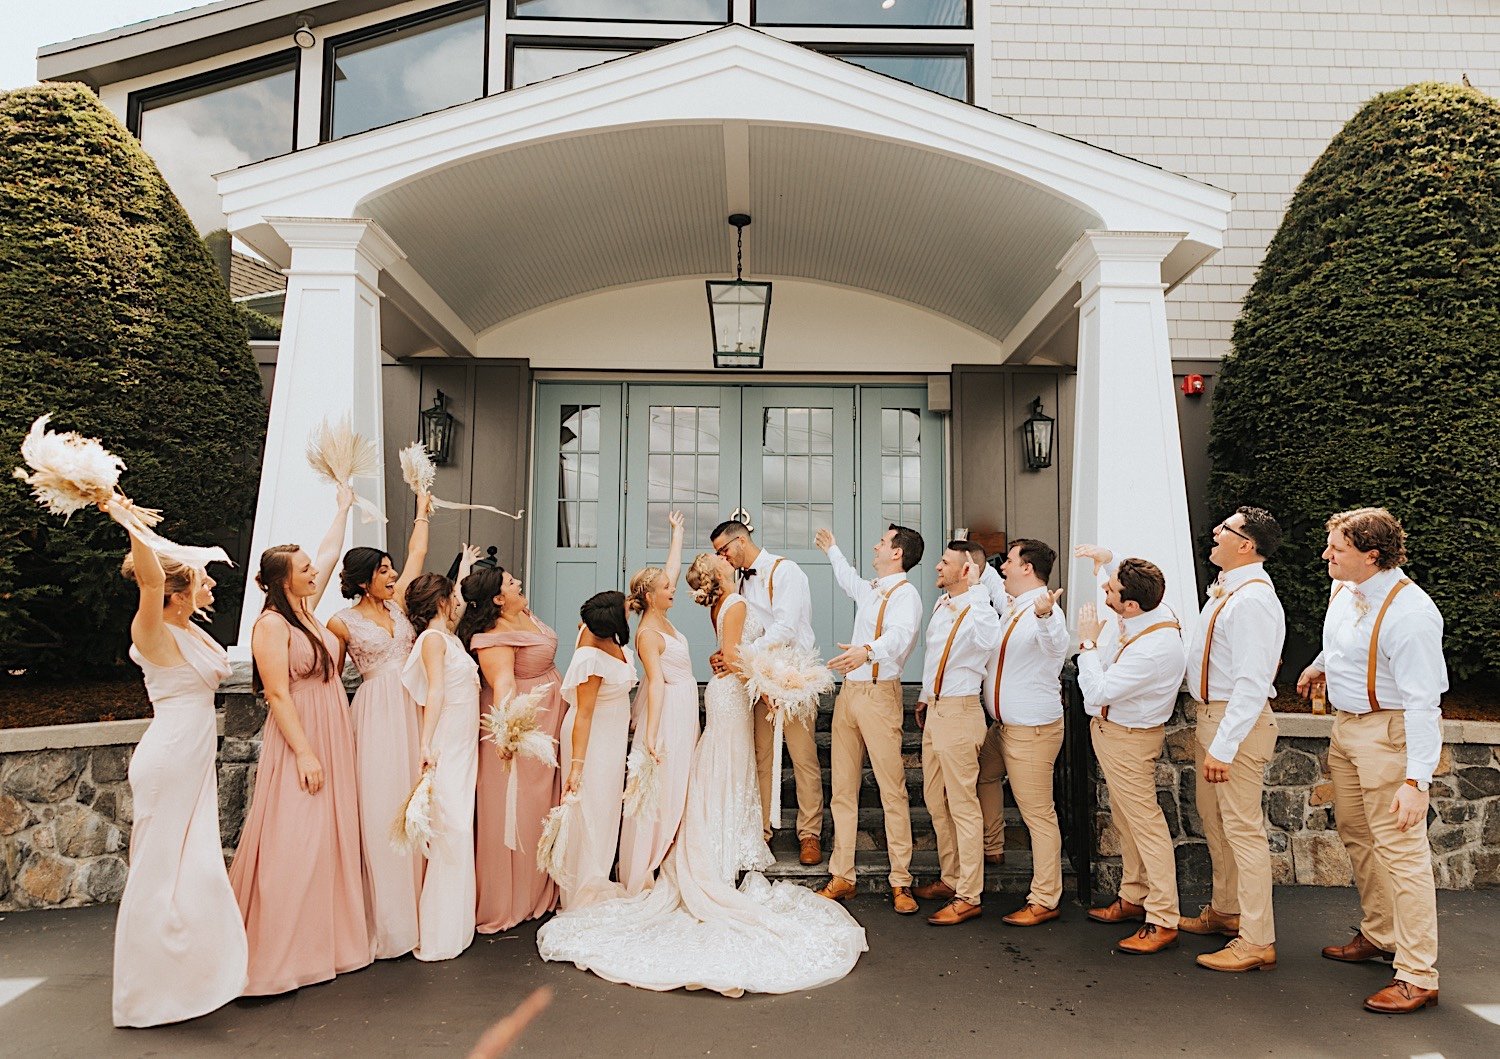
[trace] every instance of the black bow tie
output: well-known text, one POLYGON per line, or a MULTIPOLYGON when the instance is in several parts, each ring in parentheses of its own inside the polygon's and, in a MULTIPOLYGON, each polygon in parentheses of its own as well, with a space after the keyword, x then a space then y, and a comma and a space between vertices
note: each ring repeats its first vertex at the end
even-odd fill
POLYGON ((756 568, 746 568, 739 571, 739 578, 742 583, 757 574, 756 568))

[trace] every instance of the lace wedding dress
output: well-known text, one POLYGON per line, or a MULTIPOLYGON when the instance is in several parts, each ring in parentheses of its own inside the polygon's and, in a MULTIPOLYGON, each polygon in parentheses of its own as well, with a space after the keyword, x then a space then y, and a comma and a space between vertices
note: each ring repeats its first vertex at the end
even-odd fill
MULTIPOLYGON (((734 997, 747 992, 784 993, 821 987, 847 975, 867 947, 863 928, 839 905, 793 883, 770 883, 760 872, 774 860, 763 838, 754 752, 751 706, 742 681, 729 675, 712 679, 705 694, 706 724, 694 756, 682 826, 652 888, 632 897, 615 899, 558 915, 538 931, 538 950, 545 960, 571 962, 607 980, 652 990, 709 989, 734 997), (734 880, 742 870, 746 874, 737 888, 734 880)), ((761 634, 760 624, 749 610, 741 642, 749 643, 761 634)), ((744 601, 736 594, 725 601, 720 613, 744 601)))

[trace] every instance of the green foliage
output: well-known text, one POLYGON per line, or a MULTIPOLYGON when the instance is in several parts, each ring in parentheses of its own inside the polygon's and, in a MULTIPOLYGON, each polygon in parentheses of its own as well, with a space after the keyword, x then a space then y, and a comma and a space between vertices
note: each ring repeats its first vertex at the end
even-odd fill
POLYGON ((281 325, 275 318, 249 307, 242 303, 235 303, 235 309, 246 328, 250 340, 277 340, 280 336, 281 325))
MULTIPOLYGON (((19 463, 18 442, 37 414, 54 413, 54 427, 98 437, 128 464, 121 486, 139 503, 164 510, 163 533, 184 543, 224 540, 250 513, 266 416, 258 372, 248 350, 245 326, 229 299, 212 257, 152 162, 117 119, 84 86, 52 84, 0 94, 0 452, 0 644, 0 663, 49 676, 79 676, 117 664, 125 652, 134 593, 117 571, 127 543, 118 527, 96 512, 79 512, 67 524, 44 513, 8 470, 19 463)), ((229 575, 219 589, 219 610, 238 606, 237 576, 229 575)))
POLYGON ((1214 395, 1210 495, 1218 511, 1246 503, 1266 506, 1281 520, 1287 538, 1273 564, 1293 633, 1317 641, 1329 586, 1321 558, 1328 514, 1357 506, 1385 506, 1400 518, 1408 534, 1408 571, 1428 590, 1446 618, 1446 656, 1455 679, 1500 674, 1500 580, 1495 559, 1500 539, 1500 102, 1474 89, 1426 82, 1375 97, 1338 133, 1298 188, 1245 301, 1214 395))

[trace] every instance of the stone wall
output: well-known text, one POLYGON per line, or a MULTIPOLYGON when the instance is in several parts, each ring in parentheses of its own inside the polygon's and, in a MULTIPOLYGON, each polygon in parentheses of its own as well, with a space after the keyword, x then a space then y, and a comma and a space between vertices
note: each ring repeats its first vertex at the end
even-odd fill
MULTIPOLYGON (((1335 828, 1332 785, 1326 768, 1332 717, 1278 713, 1279 738, 1276 755, 1267 768, 1263 800, 1276 885, 1350 886, 1353 880, 1349 859, 1335 828)), ((1500 886, 1500 723, 1444 721, 1444 747, 1432 787, 1428 822, 1437 886, 1442 889, 1467 889, 1500 886)), ((1156 769, 1157 795, 1175 843, 1181 893, 1206 896, 1211 888, 1211 865, 1196 802, 1194 702, 1184 695, 1167 727, 1166 747, 1156 769)), ((1120 878, 1119 835, 1110 820, 1106 787, 1101 775, 1096 782, 1098 811, 1096 815, 1097 892, 1106 895, 1116 893, 1120 878)))

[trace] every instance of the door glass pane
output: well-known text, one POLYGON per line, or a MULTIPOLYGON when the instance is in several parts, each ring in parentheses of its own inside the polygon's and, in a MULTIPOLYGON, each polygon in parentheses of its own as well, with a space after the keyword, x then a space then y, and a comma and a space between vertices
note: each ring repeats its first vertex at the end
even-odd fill
POLYGON ((881 415, 882 520, 914 528, 920 527, 921 471, 920 409, 912 408, 882 408, 881 415))
POLYGON ((762 446, 762 531, 758 537, 764 546, 774 551, 810 548, 816 527, 830 524, 834 488, 832 464, 832 408, 787 407, 765 409, 762 446))
POLYGON ((671 456, 662 454, 650 454, 648 458, 648 486, 647 497, 648 501, 669 500, 671 495, 671 456))
POLYGON ((811 451, 815 454, 833 454, 833 410, 828 408, 812 409, 811 420, 811 451))
POLYGON ((599 405, 561 405, 558 468, 558 510, 557 547, 597 548, 597 511, 599 495, 599 405))
POLYGON ((681 510, 685 517, 684 535, 688 541, 703 539, 716 523, 719 504, 719 410, 717 406, 653 405, 648 408, 648 468, 647 547, 664 548, 670 544, 670 527, 665 519, 668 510, 681 510))

